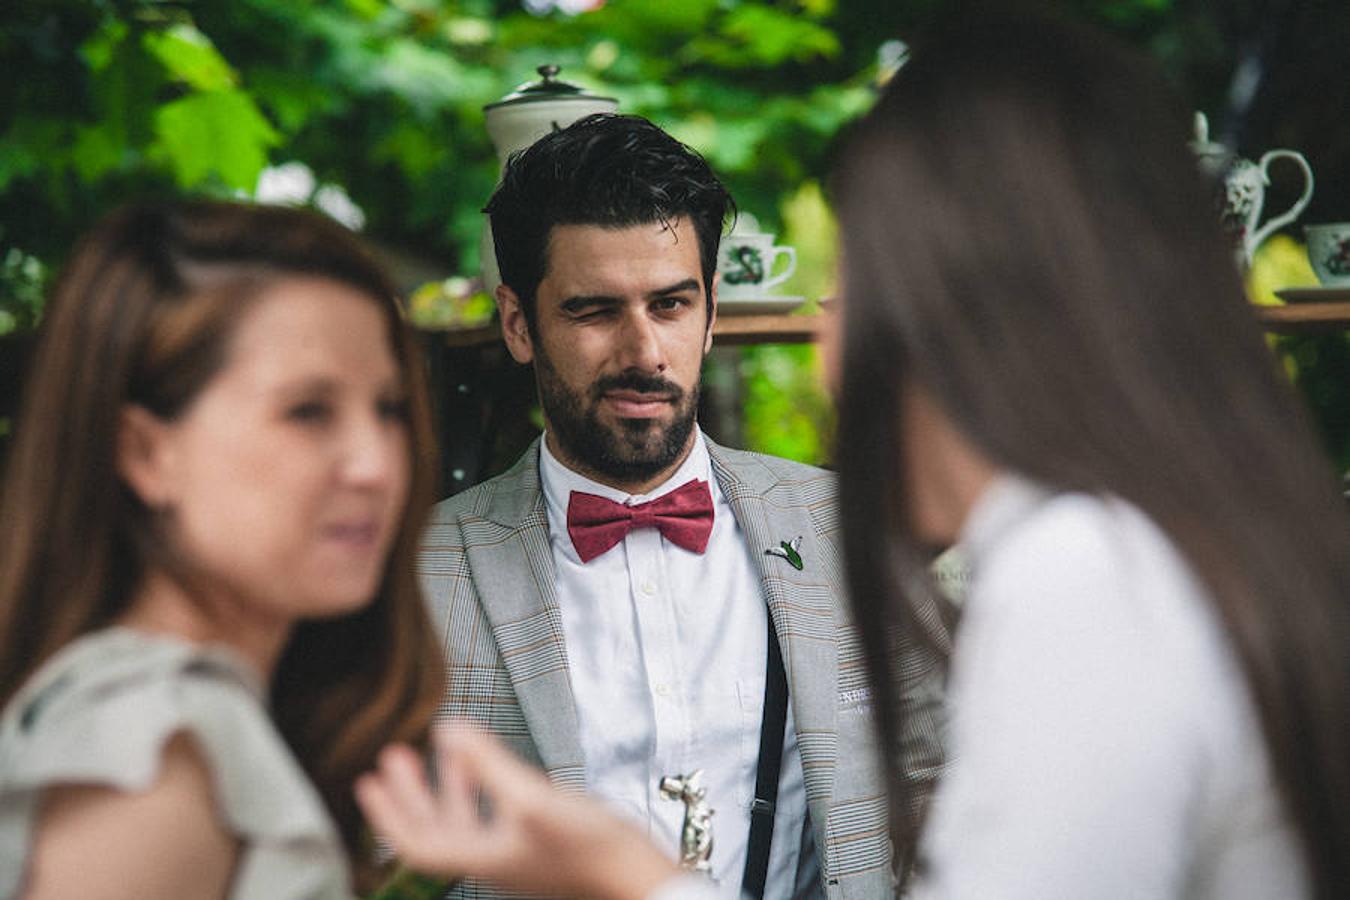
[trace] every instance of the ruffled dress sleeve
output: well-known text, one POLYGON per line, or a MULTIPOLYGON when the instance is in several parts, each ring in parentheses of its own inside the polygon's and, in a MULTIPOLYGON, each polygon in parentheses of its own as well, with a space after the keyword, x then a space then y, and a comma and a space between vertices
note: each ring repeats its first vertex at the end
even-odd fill
POLYGON ((69 645, 36 673, 0 715, 0 898, 16 897, 22 890, 42 789, 59 784, 101 785, 130 792, 145 790, 156 782, 165 745, 175 733, 191 736, 211 773, 220 819, 240 840, 242 850, 229 895, 232 900, 323 900, 352 897, 346 858, 338 834, 318 794, 267 716, 264 692, 254 673, 228 651, 121 628, 93 633, 69 645))

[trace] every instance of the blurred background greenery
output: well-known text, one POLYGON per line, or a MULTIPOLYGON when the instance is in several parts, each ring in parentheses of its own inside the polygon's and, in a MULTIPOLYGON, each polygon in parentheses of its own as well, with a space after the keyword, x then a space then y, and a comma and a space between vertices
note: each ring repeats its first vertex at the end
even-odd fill
MULTIPOLYGON (((477 286, 480 210, 499 172, 481 111, 547 63, 561 64, 563 78, 619 100, 621 110, 647 116, 708 156, 746 211, 799 250, 801 265, 784 292, 818 299, 832 292, 833 223, 823 188, 833 142, 843 125, 868 107, 877 85, 904 59, 904 42, 944 5, 938 0, 188 0, 7 0, 0 26, 0 210, 0 412, 0 442, 9 427, 26 339, 39 321, 43 291, 76 237, 100 214, 136 195, 194 193, 261 198, 312 205, 361 230, 390 263, 409 295, 415 319, 437 327, 480 320, 492 310, 477 286)), ((1304 222, 1350 220, 1350 5, 1341 0, 1079 0, 1062 6, 1144 48, 1161 63, 1187 102, 1209 113, 1214 136, 1251 158, 1276 145, 1304 151, 1319 181, 1304 222)), ((720 347, 708 364, 716 434, 729 442, 807 461, 828 462, 832 411, 819 386, 815 348, 808 346, 720 347)), ((1273 339, 1292 376, 1312 403, 1332 454, 1350 468, 1350 342, 1339 335, 1273 339)), ((1293 231, 1268 246, 1253 268, 1250 291, 1258 302, 1276 302, 1272 288, 1314 282, 1293 231)), ((1300 186, 1276 171, 1269 206, 1288 206, 1300 186)))

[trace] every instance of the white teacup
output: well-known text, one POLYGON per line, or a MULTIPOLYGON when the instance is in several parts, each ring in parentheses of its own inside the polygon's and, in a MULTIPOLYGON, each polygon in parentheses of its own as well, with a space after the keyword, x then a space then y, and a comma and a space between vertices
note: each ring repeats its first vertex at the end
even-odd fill
POLYGON ((1306 226, 1308 257, 1315 274, 1323 286, 1350 287, 1350 222, 1336 223, 1306 226))
POLYGON ((768 296, 773 288, 787 280, 796 270, 796 250, 790 246, 774 246, 775 235, 763 233, 738 233, 734 232, 723 237, 719 250, 717 269, 721 276, 718 289, 720 296, 740 298, 768 296), (775 263, 784 255, 787 259, 787 266, 780 272, 773 274, 775 263))

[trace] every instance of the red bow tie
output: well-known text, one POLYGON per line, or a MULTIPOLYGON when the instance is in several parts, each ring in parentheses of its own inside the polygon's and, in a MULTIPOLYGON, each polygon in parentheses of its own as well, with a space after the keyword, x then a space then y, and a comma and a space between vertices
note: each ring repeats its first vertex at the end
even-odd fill
POLYGON ((627 506, 593 494, 574 491, 570 494, 567 512, 568 533, 582 562, 586 563, 611 549, 635 528, 654 527, 669 541, 689 551, 702 554, 706 549, 713 525, 713 504, 707 482, 695 479, 657 499, 632 506, 627 506))

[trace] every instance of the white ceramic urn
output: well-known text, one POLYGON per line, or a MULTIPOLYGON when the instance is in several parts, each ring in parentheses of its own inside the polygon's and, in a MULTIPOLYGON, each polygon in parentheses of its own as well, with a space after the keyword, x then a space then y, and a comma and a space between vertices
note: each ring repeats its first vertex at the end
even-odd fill
POLYGON ((1256 161, 1239 158, 1224 145, 1210 141, 1208 122, 1204 113, 1196 112, 1194 118, 1194 137, 1190 145, 1206 175, 1216 180, 1222 191, 1218 201, 1221 225, 1234 241, 1239 267, 1244 271, 1250 266, 1256 249, 1278 229, 1295 220, 1309 204, 1314 188, 1313 174, 1305 158, 1297 151, 1282 149, 1267 151, 1256 161), (1304 181, 1304 188, 1299 198, 1289 209, 1259 225, 1265 199, 1265 188, 1270 184, 1269 171, 1271 164, 1279 160, 1286 160, 1300 170, 1304 181))
MULTIPOLYGON (((554 65, 544 65, 537 68, 542 80, 523 84, 497 102, 485 106, 486 127, 503 168, 511 154, 524 149, 551 131, 558 130, 590 114, 618 111, 618 100, 588 93, 578 86, 556 79, 561 67, 554 65)), ((482 275, 486 292, 493 294, 500 281, 490 223, 485 220, 480 245, 482 275)))

